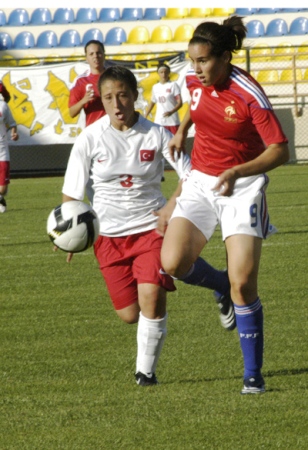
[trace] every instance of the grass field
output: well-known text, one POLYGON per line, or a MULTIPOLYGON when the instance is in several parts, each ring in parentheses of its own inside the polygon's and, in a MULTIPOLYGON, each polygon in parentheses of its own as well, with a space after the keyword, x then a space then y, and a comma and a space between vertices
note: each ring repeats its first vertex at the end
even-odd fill
MULTIPOLYGON (((227 332, 220 326, 217 309, 210 291, 177 283, 178 290, 169 296, 168 334, 157 372, 160 385, 148 388, 137 387, 133 378, 136 350, 136 326, 122 323, 113 311, 91 249, 75 256, 69 265, 64 252, 54 252, 45 231, 47 217, 51 209, 61 202, 62 178, 15 179, 11 181, 7 213, 0 215, 1 311, 0 344, 1 348, 0 395, 0 450, 117 450, 192 450, 207 449, 211 450, 308 449, 308 303, 307 299, 308 165, 283 166, 271 172, 268 199, 272 221, 280 232, 264 242, 259 288, 265 314, 265 349, 264 368, 267 390, 264 396, 241 396, 242 378, 242 360, 236 331, 227 332)), ((225 264, 224 248, 218 230, 203 255, 221 270, 225 264)), ((167 172, 163 188, 168 197, 175 184, 175 172, 167 172)))

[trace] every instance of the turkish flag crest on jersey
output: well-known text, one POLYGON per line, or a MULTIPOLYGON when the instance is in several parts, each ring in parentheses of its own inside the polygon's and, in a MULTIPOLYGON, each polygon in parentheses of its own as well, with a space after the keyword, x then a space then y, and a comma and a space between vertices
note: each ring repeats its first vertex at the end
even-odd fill
POLYGON ((140 161, 143 162, 150 162, 154 160, 155 152, 155 150, 140 150, 140 161))

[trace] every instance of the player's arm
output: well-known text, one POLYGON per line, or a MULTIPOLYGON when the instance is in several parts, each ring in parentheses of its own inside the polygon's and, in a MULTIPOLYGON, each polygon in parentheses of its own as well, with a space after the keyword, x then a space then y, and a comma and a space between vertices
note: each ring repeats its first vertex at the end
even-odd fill
POLYGON ((162 115, 165 117, 165 116, 168 117, 172 115, 176 112, 181 108, 183 104, 181 95, 180 94, 176 96, 175 97, 176 104, 175 107, 171 110, 166 112, 162 115))
POLYGON ((19 139, 19 136, 17 132, 17 126, 12 126, 11 129, 11 140, 16 141, 19 139))
POLYGON ((176 133, 171 139, 169 142, 169 149, 170 155, 172 160, 175 161, 174 154, 175 152, 179 154, 182 152, 185 153, 185 142, 188 132, 188 131, 192 124, 193 123, 190 116, 190 109, 188 109, 176 133))
POLYGON ((62 203, 70 201, 79 201, 75 198, 73 198, 65 194, 62 194, 62 203))
POLYGON ((165 232, 171 216, 176 204, 176 198, 181 194, 182 188, 182 180, 180 180, 178 184, 176 189, 168 201, 160 210, 152 212, 158 218, 157 223, 156 230, 159 235, 164 236, 165 232))
POLYGON ((212 190, 217 191, 222 195, 228 196, 232 195, 235 183, 238 178, 252 176, 264 173, 274 169, 279 166, 289 161, 289 149, 287 143, 281 143, 279 144, 272 144, 267 147, 265 151, 256 158, 247 162, 233 167, 225 171, 220 175, 216 184, 212 190))
POLYGON ((145 118, 147 118, 147 117, 150 113, 154 107, 155 103, 151 101, 148 106, 145 112, 145 118))

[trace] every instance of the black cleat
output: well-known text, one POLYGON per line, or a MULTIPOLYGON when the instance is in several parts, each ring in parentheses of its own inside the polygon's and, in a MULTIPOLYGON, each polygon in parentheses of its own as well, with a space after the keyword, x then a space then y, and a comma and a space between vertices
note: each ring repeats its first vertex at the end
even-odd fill
POLYGON ((227 330, 231 331, 236 328, 236 320, 235 316, 234 307, 229 291, 226 295, 222 295, 216 291, 214 291, 214 295, 216 299, 216 302, 220 310, 220 320, 223 327, 227 330))
POLYGON ((146 386, 157 385, 158 383, 157 379, 154 373, 149 376, 146 375, 140 372, 139 372, 135 374, 136 382, 138 385, 142 386, 146 386))
POLYGON ((264 380, 262 376, 261 376, 257 378, 252 377, 245 379, 244 380, 244 386, 241 392, 241 394, 260 394, 265 393, 265 385, 264 380))

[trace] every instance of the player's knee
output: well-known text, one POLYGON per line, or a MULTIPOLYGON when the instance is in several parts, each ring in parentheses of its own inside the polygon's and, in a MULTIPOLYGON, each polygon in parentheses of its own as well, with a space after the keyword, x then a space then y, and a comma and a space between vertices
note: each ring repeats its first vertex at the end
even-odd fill
POLYGON ((139 318, 139 314, 140 310, 138 304, 134 304, 122 309, 116 310, 117 315, 118 315, 121 320, 128 324, 134 324, 138 322, 139 318))

